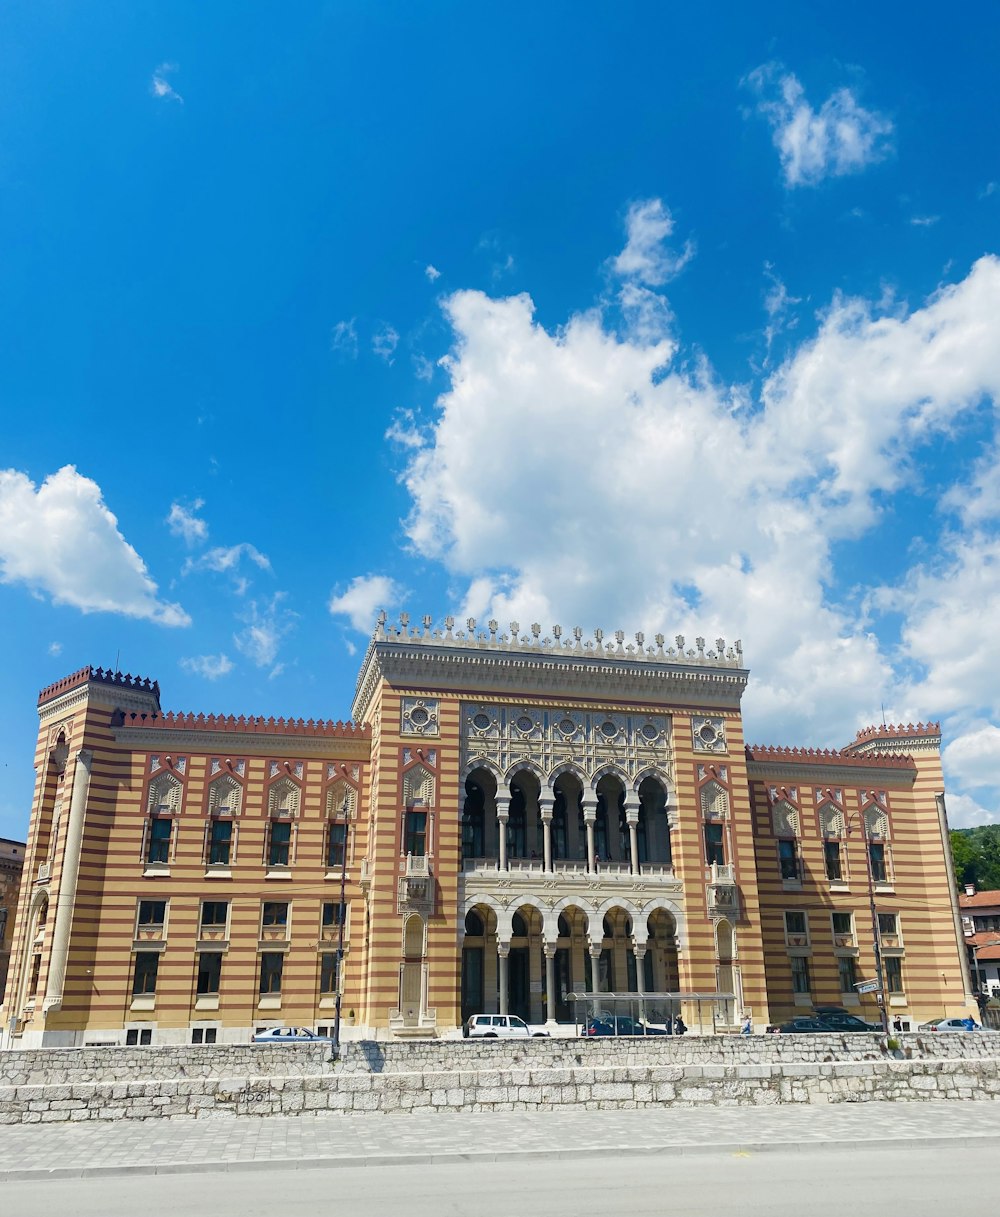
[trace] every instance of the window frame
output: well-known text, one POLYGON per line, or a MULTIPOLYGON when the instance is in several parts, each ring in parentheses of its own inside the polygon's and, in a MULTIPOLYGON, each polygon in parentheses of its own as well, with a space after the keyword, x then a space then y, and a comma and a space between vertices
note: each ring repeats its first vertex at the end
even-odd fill
POLYGON ((726 860, 724 823, 720 821, 709 820, 703 822, 703 843, 705 854, 705 864, 709 866, 713 865, 726 866, 726 860), (719 835, 717 840, 710 840, 710 833, 719 835), (717 849, 718 855, 717 859, 714 855, 717 849))
POLYGON ((196 997, 215 996, 219 994, 221 986, 221 974, 223 958, 223 951, 202 951, 197 952, 196 963, 196 997), (211 982, 214 982, 214 987, 203 987, 202 980, 203 974, 207 976, 211 982), (216 961, 211 969, 207 968, 206 963, 210 960, 216 961))
POLYGON ((136 951, 134 959, 131 994, 133 998, 155 996, 158 977, 158 973, 161 951, 136 951))
POLYGON ((154 812, 149 818, 144 864, 154 866, 169 865, 174 836, 173 832, 174 818, 170 815, 165 815, 154 812), (165 835, 158 831, 159 825, 163 825, 167 828, 165 835), (163 853, 162 857, 153 855, 163 853))
POLYGON ((260 958, 258 984, 258 992, 260 997, 281 996, 285 953, 281 951, 260 951, 260 958))

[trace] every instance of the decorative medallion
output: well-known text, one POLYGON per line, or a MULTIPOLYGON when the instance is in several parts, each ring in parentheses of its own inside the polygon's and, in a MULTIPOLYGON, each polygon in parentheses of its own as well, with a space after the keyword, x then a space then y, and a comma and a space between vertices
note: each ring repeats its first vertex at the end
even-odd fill
POLYGON ((692 721, 692 731, 693 747, 696 752, 722 754, 726 753, 727 749, 724 731, 724 720, 720 717, 711 717, 693 716, 692 721))
POLYGON ((401 708, 401 735, 406 736, 435 736, 439 735, 438 712, 438 699, 403 697, 401 708))

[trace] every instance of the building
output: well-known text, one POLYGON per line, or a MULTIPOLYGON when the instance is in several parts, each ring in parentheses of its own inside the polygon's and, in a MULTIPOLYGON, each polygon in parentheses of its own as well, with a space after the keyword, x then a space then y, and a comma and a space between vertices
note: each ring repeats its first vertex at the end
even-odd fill
POLYGON ((1000 998, 1000 890, 977 891, 974 884, 968 884, 959 899, 964 940, 974 980, 974 988, 995 998, 1000 998))
POLYGON ((875 1017, 874 996, 859 997, 856 986, 875 977, 874 936, 879 933, 890 1013, 911 1021, 968 1010, 970 998, 947 835, 937 726, 869 728, 841 751, 745 746, 740 703, 748 675, 739 643, 612 637, 489 627, 387 625, 383 615, 363 660, 349 723, 163 713, 156 682, 86 667, 40 692, 37 777, 4 1023, 10 1045, 245 1041, 253 1028, 285 1024, 330 1027, 341 979, 345 1036, 426 1036, 450 1032, 471 1012, 508 1012, 555 1024, 573 1019, 571 994, 585 990, 672 995, 689 1025, 731 1030, 746 1011, 759 1029, 825 1002, 875 1017), (344 976, 338 977, 337 941, 344 922, 344 976))
POLYGON ((0 837, 0 1005, 3 1001, 13 940, 14 924, 25 852, 25 843, 0 837))

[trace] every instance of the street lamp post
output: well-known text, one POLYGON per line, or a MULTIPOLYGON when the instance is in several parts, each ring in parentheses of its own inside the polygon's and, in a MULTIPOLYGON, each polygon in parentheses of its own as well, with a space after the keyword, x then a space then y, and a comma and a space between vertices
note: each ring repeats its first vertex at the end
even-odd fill
MULTIPOLYGON (((878 1001, 883 1033, 888 1037, 889 1027, 887 1009, 887 994, 884 981, 881 946, 872 867, 869 836, 863 810, 855 812, 861 825, 866 861, 867 888, 872 925, 875 968, 878 985, 878 1001)), ((848 836, 852 833, 849 819, 847 829, 848 836)))
POLYGON ((346 914, 346 879, 350 816, 348 801, 346 797, 343 804, 344 838, 342 848, 342 860, 340 882, 340 901, 338 911, 338 944, 336 956, 337 963, 336 972, 335 1016, 334 1021, 332 1055, 334 1060, 339 1060, 343 978, 344 934, 346 914))

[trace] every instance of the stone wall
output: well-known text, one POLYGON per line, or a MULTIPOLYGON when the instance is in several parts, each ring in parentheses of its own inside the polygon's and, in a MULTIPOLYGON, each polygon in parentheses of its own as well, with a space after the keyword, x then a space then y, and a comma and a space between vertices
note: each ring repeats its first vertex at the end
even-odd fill
POLYGON ((702 1105, 753 1106, 786 1103, 824 1103, 969 1098, 1000 1101, 1000 1059, 973 1060, 893 1060, 741 1065, 528 1068, 415 1073, 339 1073, 326 1076, 251 1076, 11 1087, 0 1087, 0 1124, 167 1118, 178 1116, 209 1118, 217 1114, 265 1116, 324 1111, 335 1113, 404 1113, 415 1110, 435 1111, 544 1110, 575 1107, 602 1109, 702 1105))

